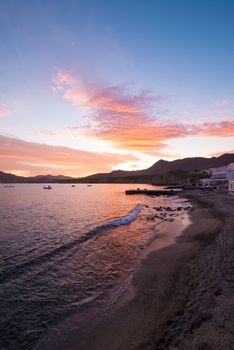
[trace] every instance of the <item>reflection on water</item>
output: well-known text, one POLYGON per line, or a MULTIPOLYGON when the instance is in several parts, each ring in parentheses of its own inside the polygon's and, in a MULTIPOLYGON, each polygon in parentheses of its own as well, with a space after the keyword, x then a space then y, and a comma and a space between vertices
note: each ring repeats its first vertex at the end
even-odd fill
MULTIPOLYGON (((110 300, 131 273, 142 249, 155 233, 155 226, 161 219, 153 215, 156 206, 177 206, 175 199, 171 198, 140 196, 126 196, 123 191, 134 186, 119 184, 94 185, 90 187, 81 184, 74 187, 70 185, 52 184, 52 190, 44 190, 41 184, 20 184, 13 188, 0 187, 1 200, 0 205, 0 256, 1 260, 0 275, 0 301, 1 305, 0 324, 0 345, 2 349, 31 349, 36 340, 49 328, 62 320, 73 312, 77 312, 81 325, 83 315, 86 309, 105 303, 110 300)), ((145 189, 153 186, 144 185, 145 189)))

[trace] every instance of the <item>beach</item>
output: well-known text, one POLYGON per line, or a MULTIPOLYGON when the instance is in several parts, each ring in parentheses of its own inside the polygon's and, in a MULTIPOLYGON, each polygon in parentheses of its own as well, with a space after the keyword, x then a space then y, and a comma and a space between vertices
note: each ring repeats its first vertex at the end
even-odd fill
POLYGON ((220 349, 227 350, 234 348, 234 337, 233 333, 234 325, 234 276, 233 272, 234 264, 234 240, 233 229, 234 225, 233 210, 234 198, 223 192, 210 193, 206 194, 196 191, 180 194, 192 202, 193 208, 190 214, 191 223, 171 245, 160 243, 160 238, 155 240, 144 254, 140 264, 132 279, 132 286, 109 316, 102 322, 90 330, 89 335, 79 340, 79 346, 74 339, 69 342, 68 350, 99 349, 125 350, 142 349, 150 350, 154 349, 183 350, 187 349, 202 350, 220 349))

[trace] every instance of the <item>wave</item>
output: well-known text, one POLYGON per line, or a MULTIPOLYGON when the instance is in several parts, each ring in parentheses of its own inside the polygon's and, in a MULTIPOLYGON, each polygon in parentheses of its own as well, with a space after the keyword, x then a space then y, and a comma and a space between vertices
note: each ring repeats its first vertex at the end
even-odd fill
POLYGON ((35 257, 32 259, 21 263, 7 270, 2 272, 0 276, 0 284, 6 280, 11 279, 16 276, 27 271, 28 269, 47 261, 57 255, 67 251, 67 250, 71 249, 75 246, 82 244, 95 237, 99 232, 112 227, 117 227, 121 225, 127 225, 134 221, 141 210, 141 205, 138 205, 132 209, 127 215, 120 218, 103 224, 93 229, 77 239, 73 240, 45 253, 35 257))
POLYGON ((137 218, 137 216, 141 210, 142 209, 141 205, 138 204, 135 208, 130 211, 128 215, 124 216, 123 217, 107 223, 100 226, 100 228, 119 227, 117 226, 123 225, 127 225, 129 224, 137 218))

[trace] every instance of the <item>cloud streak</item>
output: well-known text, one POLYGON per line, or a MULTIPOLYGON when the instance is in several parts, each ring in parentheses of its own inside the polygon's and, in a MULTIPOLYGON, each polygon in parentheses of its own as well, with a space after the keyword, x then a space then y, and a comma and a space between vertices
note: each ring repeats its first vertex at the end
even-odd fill
POLYGON ((43 144, 38 144, 0 135, 0 152, 1 170, 16 173, 24 173, 30 175, 38 175, 38 173, 62 174, 76 176, 84 176, 96 172, 102 172, 109 171, 119 163, 124 163, 130 161, 135 161, 139 159, 131 155, 127 156, 123 156, 115 154, 89 152, 66 147, 54 146, 43 144))

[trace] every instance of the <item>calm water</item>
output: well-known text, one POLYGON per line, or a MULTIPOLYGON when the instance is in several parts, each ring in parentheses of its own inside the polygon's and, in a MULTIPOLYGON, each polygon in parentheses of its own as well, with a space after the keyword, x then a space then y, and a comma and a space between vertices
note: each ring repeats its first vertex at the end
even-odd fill
MULTIPOLYGON (((139 187, 139 185, 108 184, 88 186, 79 184, 74 187, 70 185, 52 184, 53 190, 44 190, 41 184, 17 184, 13 189, 0 185, 0 300, 0 349, 33 349, 36 342, 40 337, 71 314, 75 313, 80 327, 91 309, 101 307, 106 310, 114 304, 123 290, 134 268, 141 251, 155 235, 159 220, 150 220, 155 205, 174 206, 178 205, 178 200, 164 197, 126 196, 124 190, 139 187)), ((142 185, 141 188, 151 188, 152 186, 142 185)))

